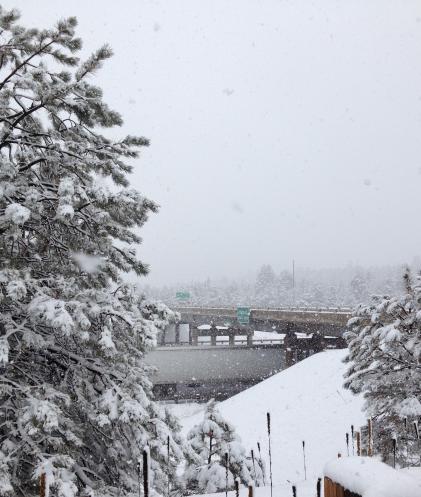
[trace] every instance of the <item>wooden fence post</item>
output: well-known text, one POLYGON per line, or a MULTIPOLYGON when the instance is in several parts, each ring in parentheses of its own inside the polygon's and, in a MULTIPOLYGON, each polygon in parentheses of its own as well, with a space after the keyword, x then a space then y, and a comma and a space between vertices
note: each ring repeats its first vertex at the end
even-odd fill
POLYGON ((357 456, 361 456, 361 434, 358 430, 358 432, 356 432, 357 450, 357 456))
POLYGON ((368 420, 368 440, 367 455, 370 457, 372 457, 373 453, 373 441, 372 424, 372 420, 370 417, 368 420))
POLYGON ((42 473, 40 477, 40 497, 45 497, 46 495, 46 474, 44 473, 42 473))
POLYGON ((396 457, 397 441, 396 437, 393 437, 392 440, 393 459, 393 467, 396 468, 396 457))
POLYGON ((170 497, 170 437, 168 434, 167 439, 167 496, 170 497))
POLYGON ((143 450, 143 479, 144 493, 144 497, 149 497, 149 453, 147 449, 143 450))
POLYGON ((330 482, 331 482, 329 478, 325 477, 324 478, 324 497, 331 497, 332 495, 330 485, 331 487, 330 482))
POLYGON ((225 452, 225 482, 226 484, 225 489, 225 493, 226 497, 228 497, 228 472, 229 460, 229 456, 228 452, 225 452))
POLYGON ((267 427, 268 439, 269 459, 270 479, 270 497, 273 497, 273 489, 272 470, 272 463, 271 442, 271 423, 270 414, 271 413, 267 412, 267 427))
POLYGON ((236 497, 239 497, 239 478, 236 478, 234 484, 235 482, 235 491, 236 497))
POLYGON ((252 484, 250 483, 249 482, 248 489, 248 497, 253 497, 254 493, 254 488, 252 484))

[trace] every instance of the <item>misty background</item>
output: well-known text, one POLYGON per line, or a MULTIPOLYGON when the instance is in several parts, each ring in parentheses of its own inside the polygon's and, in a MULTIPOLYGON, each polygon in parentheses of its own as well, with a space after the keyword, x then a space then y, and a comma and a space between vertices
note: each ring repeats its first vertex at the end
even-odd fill
MULTIPOLYGON (((152 267, 143 284, 169 295, 185 281, 199 296, 202 287, 230 288, 223 295, 236 295, 232 284, 251 289, 237 298, 244 302, 255 291, 262 264, 271 265, 278 285, 284 271, 290 271, 293 258, 307 284, 350 288, 354 276, 365 279, 370 291, 386 280, 397 281, 403 264, 417 264, 421 240, 419 225, 421 174, 421 5, 419 1, 358 0, 283 1, 277 0, 151 1, 125 0, 119 3, 102 1, 4 0, 4 8, 19 7, 24 25, 50 27, 57 19, 77 14, 85 56, 104 43, 110 44, 116 53, 97 76, 108 103, 123 115, 125 126, 112 132, 117 137, 127 133, 148 136, 152 145, 135 164, 132 185, 162 206, 141 231, 144 241, 138 255, 152 267)), ((337 302, 350 303, 350 298, 336 297, 337 302)))

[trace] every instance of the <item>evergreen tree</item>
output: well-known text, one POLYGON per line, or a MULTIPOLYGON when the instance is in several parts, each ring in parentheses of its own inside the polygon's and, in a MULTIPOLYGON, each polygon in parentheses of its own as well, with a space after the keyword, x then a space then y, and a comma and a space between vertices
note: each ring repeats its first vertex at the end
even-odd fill
POLYGON ((256 468, 257 475, 253 475, 251 461, 246 457, 245 450, 233 426, 222 417, 216 407, 216 403, 213 399, 207 405, 202 422, 192 428, 187 437, 193 451, 193 456, 188 457, 184 476, 186 488, 191 493, 212 493, 226 489, 226 471, 225 454, 228 453, 228 488, 233 489, 235 478, 239 478, 243 484, 247 484, 252 480, 252 476, 256 476, 255 480, 259 483, 263 480, 260 468, 256 468))
POLYGON ((255 290, 255 297, 256 301, 261 305, 275 307, 277 304, 278 291, 277 284, 277 279, 275 273, 273 269, 270 265, 263 265, 260 270, 258 274, 256 279, 255 290))
POLYGON ((19 13, 0 9, 1 44, 0 71, 0 339, 1 378, 0 387, 0 495, 38 496, 38 477, 45 472, 48 484, 56 496, 126 496, 138 494, 137 461, 146 445, 150 448, 154 490, 165 492, 167 477, 174 481, 176 468, 182 455, 177 421, 152 401, 148 367, 144 363, 144 354, 154 345, 157 331, 175 317, 165 306, 148 302, 121 280, 121 273, 132 271, 138 275, 146 275, 147 267, 136 258, 135 246, 141 241, 133 229, 141 227, 157 206, 129 187, 128 174, 133 169, 126 161, 138 157, 139 149, 149 144, 145 138, 130 136, 116 142, 102 135, 99 130, 122 124, 122 118, 103 102, 101 89, 88 81, 112 53, 106 45, 82 63, 76 56, 82 41, 75 36, 76 18, 60 21, 53 30, 27 29, 18 25, 19 13), (170 436, 170 462, 167 466, 166 441, 170 436))
POLYGON ((367 279, 364 274, 360 269, 355 276, 351 279, 350 285, 351 295, 355 305, 366 301, 368 295, 367 286, 367 279))
POLYGON ((349 323, 349 331, 346 335, 349 348, 349 367, 346 374, 345 386, 357 393, 364 393, 366 400, 365 406, 368 416, 373 418, 375 451, 381 454, 384 460, 391 462, 392 452, 392 439, 397 438, 398 460, 402 463, 419 463, 419 450, 414 423, 418 423, 421 415, 421 394, 420 390, 421 372, 420 366, 421 348, 421 288, 420 279, 416 284, 412 284, 409 272, 405 273, 406 293, 397 297, 383 296, 373 298, 371 305, 359 305, 349 323))

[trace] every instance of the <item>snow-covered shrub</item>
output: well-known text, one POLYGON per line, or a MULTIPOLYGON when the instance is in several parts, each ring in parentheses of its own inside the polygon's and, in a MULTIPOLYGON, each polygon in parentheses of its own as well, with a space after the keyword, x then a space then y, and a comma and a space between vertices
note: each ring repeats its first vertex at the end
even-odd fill
POLYGON ((154 492, 166 493, 168 475, 174 485, 176 469, 183 455, 177 420, 152 400, 150 370, 144 363, 144 355, 156 342, 157 332, 177 317, 162 304, 147 301, 122 280, 122 273, 147 274, 147 266, 137 259, 135 247, 141 241, 136 231, 158 207, 129 186, 128 175, 133 168, 126 161, 138 158, 140 148, 149 144, 145 138, 129 136, 115 142, 101 134, 101 128, 121 125, 123 119, 103 102, 101 89, 91 84, 92 76, 112 54, 106 45, 81 64, 76 56, 82 43, 75 35, 76 19, 61 20, 52 30, 27 29, 16 24, 20 15, 15 11, 7 12, 0 7, 1 47, 2 58, 0 84, 0 305, 0 495, 38 495, 38 478, 45 473, 52 495, 71 497, 77 495, 101 497, 138 495, 137 461, 146 445, 150 448, 154 492), (168 464, 165 446, 170 437, 170 459, 168 464), (98 177, 103 177, 109 189, 98 186, 98 177))
POLYGON ((385 461, 392 462, 392 438, 397 437, 397 457, 401 463, 419 463, 419 447, 415 427, 421 416, 421 394, 420 390, 421 376, 421 290, 420 277, 414 285, 408 272, 404 274, 405 292, 402 296, 376 296, 370 305, 358 306, 348 324, 349 330, 346 335, 349 349, 349 367, 346 373, 345 386, 355 392, 364 393, 366 400, 365 408, 368 416, 373 418, 374 439, 374 451, 380 453, 385 461))
MULTIPOLYGON (((212 400, 207 405, 202 422, 192 428, 187 437, 192 449, 193 454, 187 457, 187 462, 184 474, 184 480, 188 493, 212 493, 225 490, 226 486, 226 469, 225 454, 228 453, 228 488, 233 490, 235 478, 239 478, 243 484, 248 484, 252 479, 252 461, 247 456, 240 439, 232 425, 222 417, 216 407, 216 403, 212 400)), ((261 483, 261 473, 258 473, 258 483, 261 483)))

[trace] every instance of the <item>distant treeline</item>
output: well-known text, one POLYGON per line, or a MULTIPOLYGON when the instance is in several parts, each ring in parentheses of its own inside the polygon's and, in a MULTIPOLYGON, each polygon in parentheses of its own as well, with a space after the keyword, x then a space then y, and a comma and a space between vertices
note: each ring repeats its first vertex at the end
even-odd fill
MULTIPOLYGON (((294 278, 291 271, 283 271, 277 274, 269 264, 264 264, 253 278, 238 280, 208 280, 160 287, 144 286, 140 290, 149 297, 157 298, 170 305, 181 304, 215 306, 232 306, 243 305, 255 307, 281 307, 288 306, 323 307, 353 307, 358 304, 367 302, 371 295, 381 295, 397 294, 402 291, 404 267, 400 266, 373 267, 347 266, 342 268, 314 270, 310 269, 296 268, 294 278), (182 302, 176 298, 176 294, 181 292, 188 293, 190 298, 182 302)), ((420 270, 413 263, 411 266, 414 271, 420 270)))

